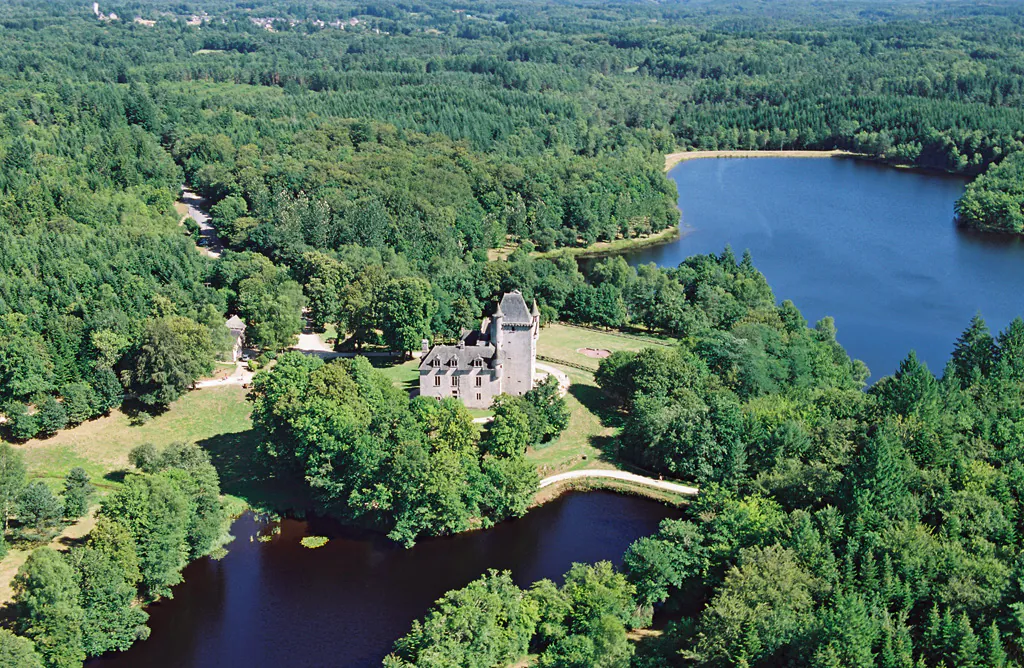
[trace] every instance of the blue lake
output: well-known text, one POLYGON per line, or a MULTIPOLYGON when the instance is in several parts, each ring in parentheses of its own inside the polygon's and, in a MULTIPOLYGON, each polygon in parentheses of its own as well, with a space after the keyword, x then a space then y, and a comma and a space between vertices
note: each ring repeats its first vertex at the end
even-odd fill
POLYGON ((744 249, 750 249, 756 266, 765 274, 778 300, 792 299, 811 323, 829 314, 835 318, 839 340, 853 357, 863 360, 872 371, 872 380, 891 373, 912 348, 940 375, 956 339, 979 310, 995 333, 1024 310, 1024 244, 1019 240, 967 232, 954 224, 954 205, 968 181, 959 177, 896 169, 874 163, 849 159, 758 158, 754 159, 699 159, 680 164, 668 174, 678 186, 683 236, 671 243, 626 254, 631 264, 651 262, 674 267, 691 254, 720 253, 728 243, 739 258, 744 249))

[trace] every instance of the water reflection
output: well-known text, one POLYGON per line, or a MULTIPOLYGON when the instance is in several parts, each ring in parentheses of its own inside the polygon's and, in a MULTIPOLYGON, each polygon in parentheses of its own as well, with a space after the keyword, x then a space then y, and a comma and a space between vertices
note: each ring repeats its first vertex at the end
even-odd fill
POLYGON ((602 492, 567 495, 528 514, 524 519, 503 523, 490 530, 423 542, 408 551, 380 536, 348 529, 328 520, 284 520, 280 532, 270 543, 259 543, 254 537, 267 526, 247 514, 232 527, 236 539, 223 561, 200 560, 185 570, 185 583, 175 588, 173 600, 150 607, 152 636, 125 653, 90 662, 90 668, 165 667, 216 667, 377 666, 394 641, 446 591, 463 586, 490 568, 510 570, 521 587, 541 578, 559 579, 574 561, 620 560, 623 551, 635 539, 654 532, 662 518, 678 515, 678 511, 647 500, 602 492), (304 535, 323 535, 331 539, 325 547, 309 550, 298 543, 304 535))

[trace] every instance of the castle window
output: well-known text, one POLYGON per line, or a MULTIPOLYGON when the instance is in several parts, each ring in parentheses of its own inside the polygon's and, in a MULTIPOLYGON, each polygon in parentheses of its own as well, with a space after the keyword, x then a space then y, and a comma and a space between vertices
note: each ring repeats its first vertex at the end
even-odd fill
POLYGON ((480 393, 477 393, 476 396, 476 400, 479 401, 483 398, 482 397, 480 393))
POLYGON ((451 381, 451 385, 456 388, 459 384, 459 377, 457 376, 452 376, 451 381))
POLYGON ((475 386, 478 387, 482 387, 482 377, 478 375, 475 379, 475 386))
POLYGON ((441 376, 439 375, 435 375, 434 378, 434 385, 436 386, 440 386, 441 384, 441 376))

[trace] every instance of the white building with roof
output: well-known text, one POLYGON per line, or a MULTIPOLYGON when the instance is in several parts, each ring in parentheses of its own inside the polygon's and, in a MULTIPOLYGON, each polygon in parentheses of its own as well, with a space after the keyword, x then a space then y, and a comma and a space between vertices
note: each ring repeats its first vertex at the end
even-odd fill
POLYGON ((238 361, 242 354, 245 342, 245 332, 246 326, 243 320, 237 315, 234 315, 226 321, 225 326, 229 330, 232 340, 232 348, 230 354, 230 361, 238 361))
POLYGON ((478 330, 465 331, 456 345, 438 345, 428 349, 424 340, 424 352, 420 365, 420 395, 440 398, 451 397, 460 399, 469 408, 488 408, 496 396, 503 393, 521 395, 532 389, 536 363, 536 346, 539 333, 540 314, 535 301, 531 310, 518 290, 503 296, 493 316, 484 318, 478 330))

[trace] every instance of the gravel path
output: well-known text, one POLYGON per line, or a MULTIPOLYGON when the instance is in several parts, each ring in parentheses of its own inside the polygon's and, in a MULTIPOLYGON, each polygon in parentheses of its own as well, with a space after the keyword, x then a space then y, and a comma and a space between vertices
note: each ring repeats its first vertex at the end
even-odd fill
POLYGON ((237 362, 235 370, 228 377, 201 380, 196 382, 194 386, 197 389, 211 387, 218 387, 230 385, 244 385, 251 382, 254 374, 244 362, 237 362))
POLYGON ((558 381, 560 394, 563 396, 567 393, 571 382, 566 373, 552 366, 538 362, 535 365, 536 370, 555 377, 558 381))
POLYGON ((587 469, 568 472, 551 476, 540 481, 539 488, 543 488, 550 485, 569 480, 592 478, 610 478, 661 489, 683 495, 694 496, 698 494, 698 488, 642 476, 624 471, 596 469, 587 469))

